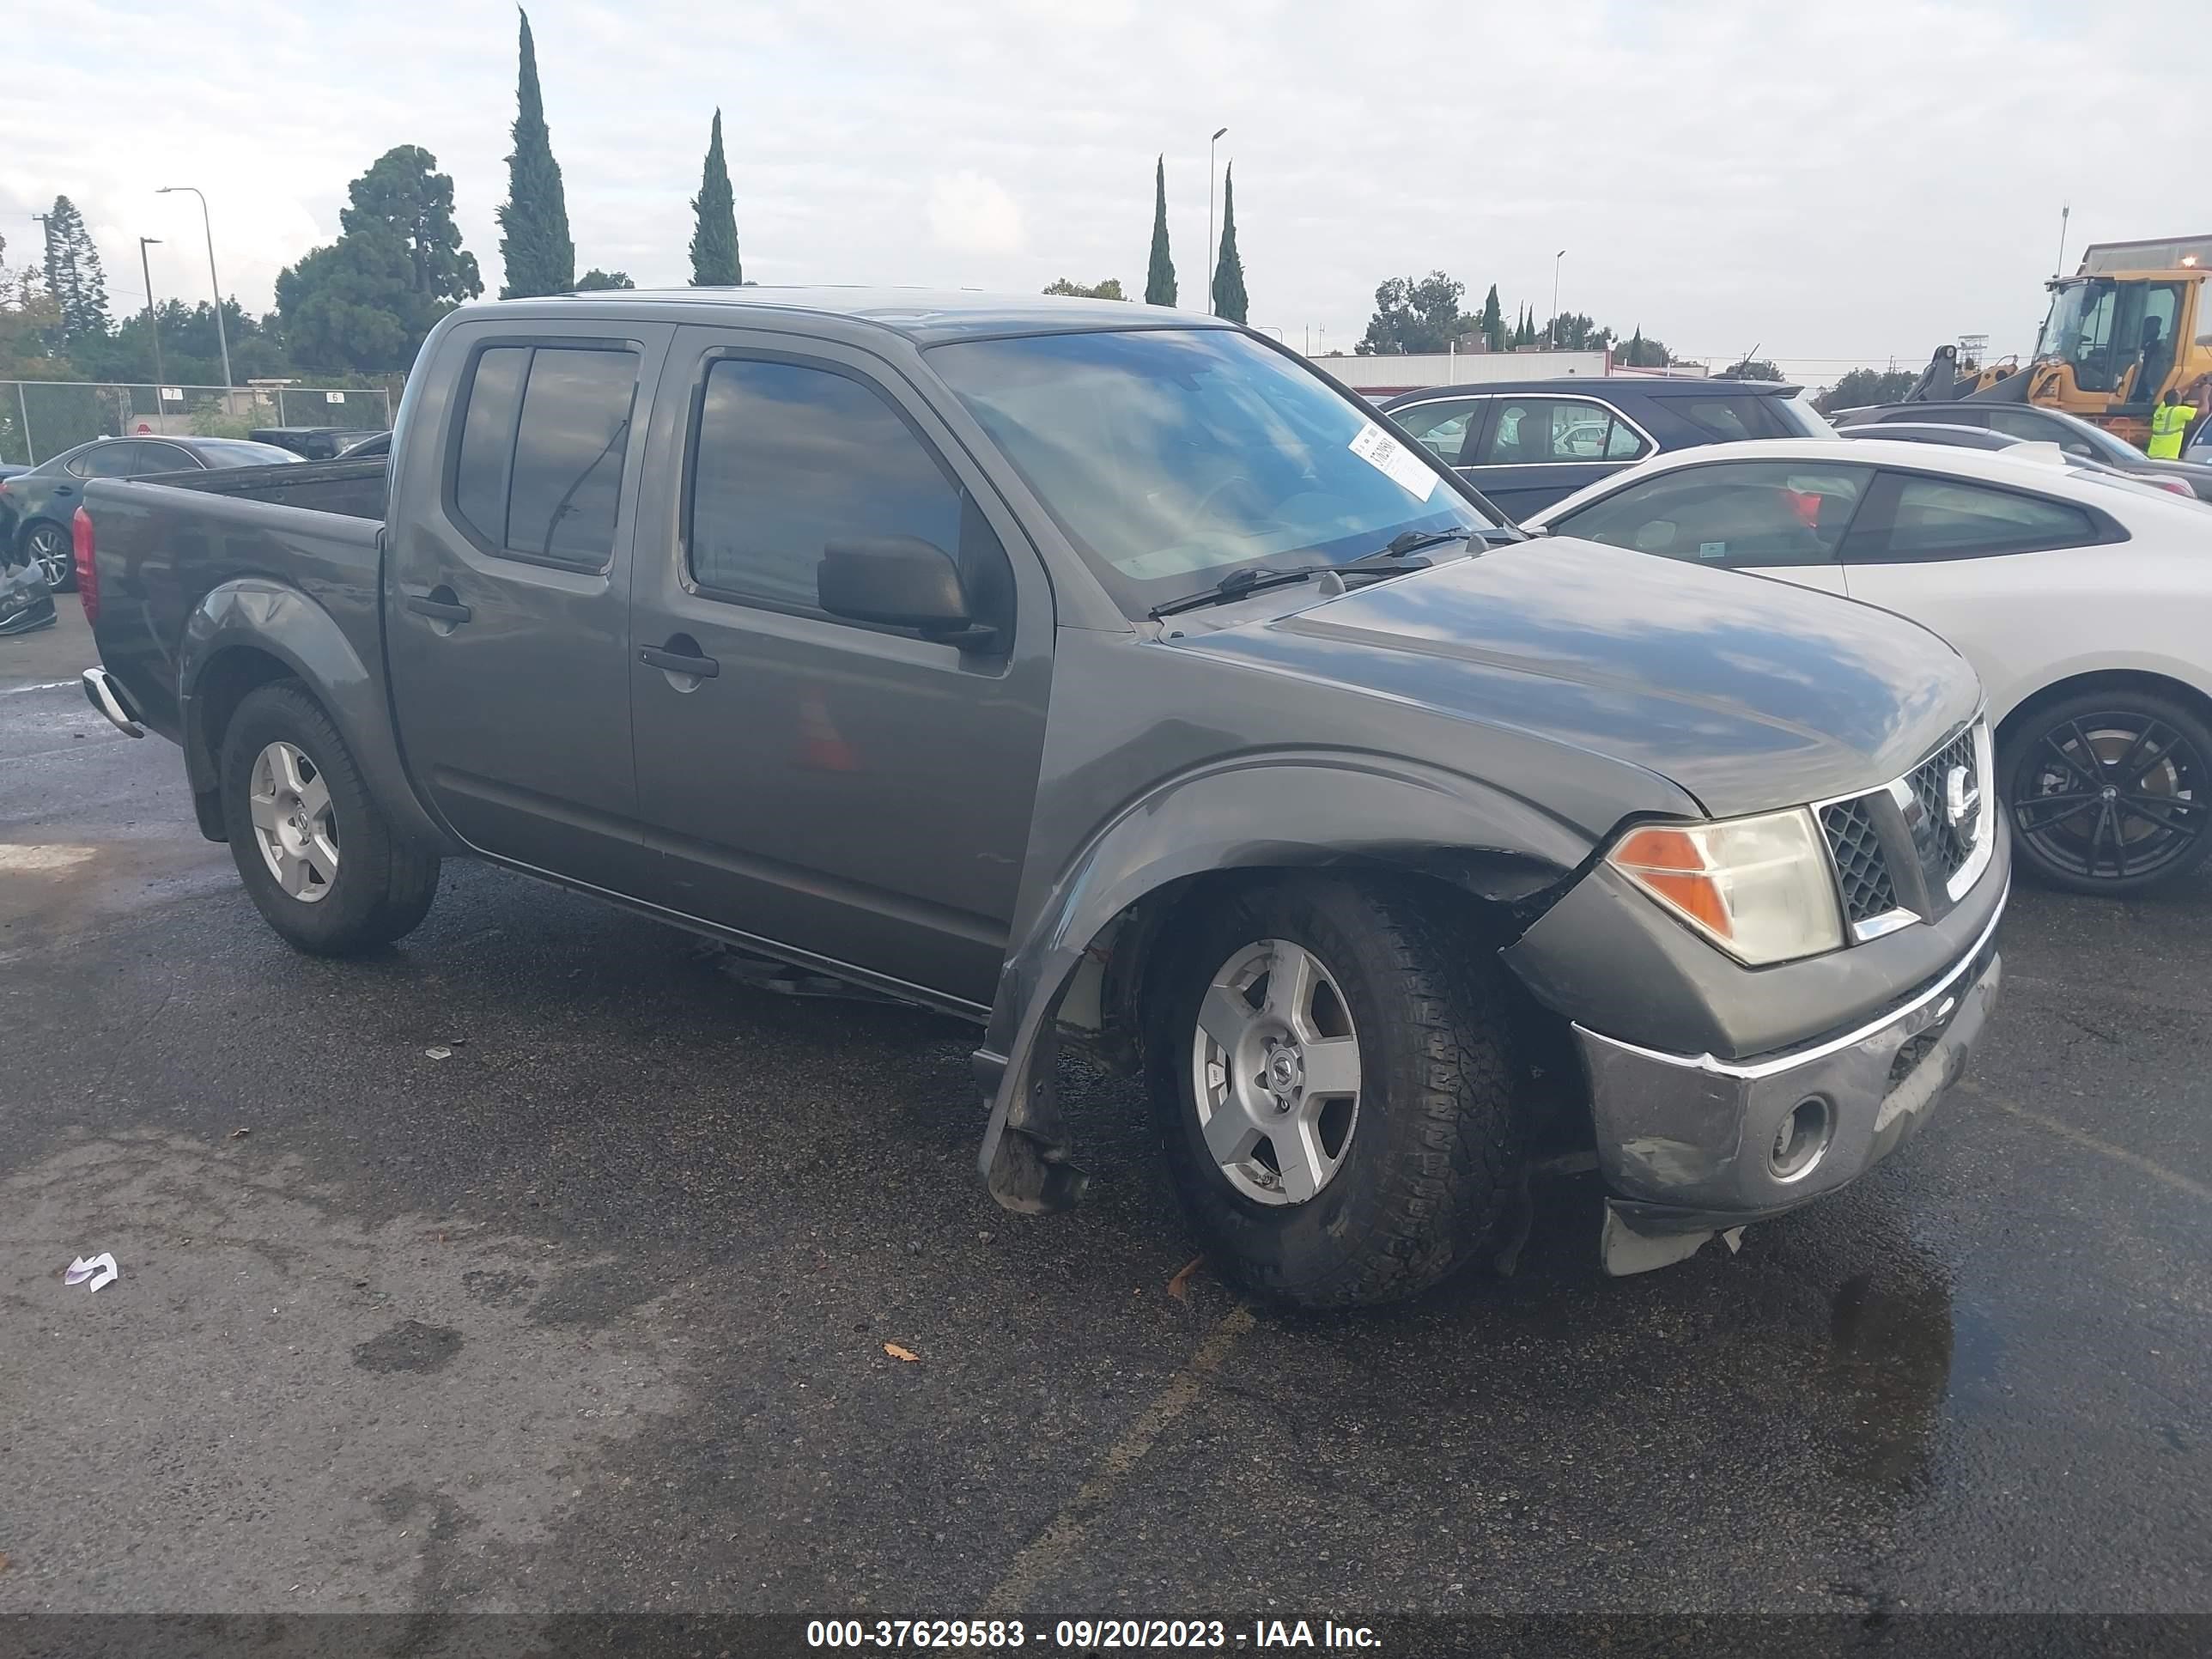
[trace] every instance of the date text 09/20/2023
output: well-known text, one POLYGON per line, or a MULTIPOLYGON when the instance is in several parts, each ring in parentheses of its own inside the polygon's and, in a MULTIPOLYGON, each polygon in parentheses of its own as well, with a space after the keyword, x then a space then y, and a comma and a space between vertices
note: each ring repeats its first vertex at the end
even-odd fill
POLYGON ((810 1620, 805 1630, 808 1648, 827 1650, 964 1649, 970 1651, 1013 1651, 1031 1646, 1081 1652, 1133 1650, 1324 1649, 1373 1650, 1380 1642, 1369 1626, 1301 1620, 1258 1620, 1242 1628, 1220 1620, 1156 1620, 1152 1619, 1060 1620, 1048 1627, 1006 1620, 810 1620))

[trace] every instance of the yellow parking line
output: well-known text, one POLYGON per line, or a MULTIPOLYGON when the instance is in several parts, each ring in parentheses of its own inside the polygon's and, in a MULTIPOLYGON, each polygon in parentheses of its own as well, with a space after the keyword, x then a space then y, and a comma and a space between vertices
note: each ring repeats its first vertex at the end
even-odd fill
POLYGON ((1218 1322, 1187 1364, 1101 1458, 1095 1471, 1046 1527, 1014 1559, 1004 1577, 987 1599, 987 1617, 1016 1616, 1029 1609, 1046 1580, 1064 1567, 1105 1510, 1119 1484, 1153 1447, 1165 1430, 1199 1398, 1205 1379, 1222 1364, 1238 1340, 1252 1329, 1255 1321, 1249 1308, 1239 1304, 1218 1322))
POLYGON ((2034 1111, 1991 1092, 1974 1079, 1966 1079, 1958 1086, 2006 1112, 2069 1141, 2131 1167, 2179 1191, 2201 1200, 2212 1202, 2212 1187, 2167 1168, 2141 1154, 2103 1140, 2061 1121, 2034 1111))

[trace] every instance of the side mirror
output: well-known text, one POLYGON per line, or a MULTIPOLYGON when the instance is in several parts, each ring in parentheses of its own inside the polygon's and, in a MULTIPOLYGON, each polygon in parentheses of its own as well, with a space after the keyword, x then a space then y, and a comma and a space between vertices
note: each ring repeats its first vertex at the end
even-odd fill
POLYGON ((922 635, 971 648, 995 638, 997 630, 975 623, 957 565, 950 553, 924 539, 908 536, 889 536, 830 544, 817 573, 817 598, 823 611, 852 620, 915 629, 922 635))

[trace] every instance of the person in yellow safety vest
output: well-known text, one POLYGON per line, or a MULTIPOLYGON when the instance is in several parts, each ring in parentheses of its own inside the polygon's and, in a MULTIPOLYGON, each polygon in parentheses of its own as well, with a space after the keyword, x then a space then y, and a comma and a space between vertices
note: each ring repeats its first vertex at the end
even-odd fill
POLYGON ((2178 459, 2181 454, 2185 433, 2199 411, 2193 406, 2181 402, 2179 390, 2168 390, 2151 416, 2149 440, 2145 451, 2149 459, 2178 459))

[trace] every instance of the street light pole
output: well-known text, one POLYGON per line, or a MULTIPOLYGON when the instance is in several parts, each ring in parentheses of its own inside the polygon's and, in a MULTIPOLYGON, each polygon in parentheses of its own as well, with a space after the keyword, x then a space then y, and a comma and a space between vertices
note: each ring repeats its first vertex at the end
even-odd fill
POLYGON ((228 403, 228 393, 234 384, 223 315, 223 299, 216 270, 212 240, 210 211, 204 192, 197 187, 188 186, 160 187, 156 193, 173 193, 187 191, 198 197, 202 209, 215 310, 215 314, 226 393, 226 410, 228 403))
POLYGON ((170 377, 161 372, 161 330, 154 320, 154 267, 146 263, 146 249, 162 246, 159 236, 141 236, 138 240, 138 273, 146 279, 146 331, 154 340, 154 413, 158 417, 161 411, 161 384, 170 377))
POLYGON ((1555 351, 1558 348, 1558 301, 1560 264, 1565 251, 1564 247, 1555 254, 1554 274, 1554 287, 1552 305, 1552 319, 1547 331, 1551 347, 1555 351))
POLYGON ((1208 314, 1215 314, 1215 276, 1218 263, 1218 252, 1213 246, 1215 161, 1215 145, 1229 130, 1225 125, 1213 132, 1209 142, 1209 178, 1207 258, 1209 261, 1208 279, 1208 314))

